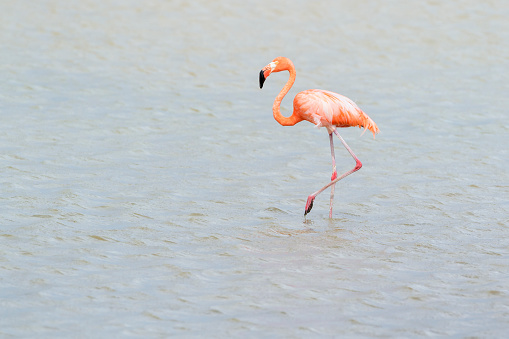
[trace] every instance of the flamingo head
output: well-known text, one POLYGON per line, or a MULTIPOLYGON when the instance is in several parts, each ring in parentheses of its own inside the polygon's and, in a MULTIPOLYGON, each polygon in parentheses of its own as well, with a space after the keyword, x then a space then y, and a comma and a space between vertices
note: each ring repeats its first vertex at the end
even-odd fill
POLYGON ((260 88, 262 88, 264 83, 266 79, 271 73, 275 71, 278 72, 277 67, 279 63, 279 62, 276 57, 276 59, 263 68, 260 72, 259 78, 260 88))
POLYGON ((265 81, 268 76, 273 72, 278 72, 287 70, 291 72, 294 71, 294 67, 292 62, 288 58, 284 57, 277 57, 260 71, 260 88, 262 88, 265 81))

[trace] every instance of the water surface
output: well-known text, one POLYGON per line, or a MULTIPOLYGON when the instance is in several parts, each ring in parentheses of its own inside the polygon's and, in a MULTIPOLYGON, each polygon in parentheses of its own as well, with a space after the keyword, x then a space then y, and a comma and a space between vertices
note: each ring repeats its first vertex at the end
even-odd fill
MULTIPOLYGON (((509 10, 504 1, 401 2, 275 2, 95 1, 69 2, 49 1, 3 3, 0 18, 0 115, 0 186, 0 335, 7 337, 151 337, 212 335, 216 337, 414 336, 501 337, 509 330, 509 203, 508 100, 509 10), (272 74, 262 90, 258 89, 258 71, 279 54, 291 58, 297 69, 297 81, 282 105, 282 113, 290 116, 292 99, 296 92, 310 88, 328 89, 350 97, 377 123, 381 131, 375 140, 355 127, 340 132, 362 161, 363 169, 337 184, 333 219, 328 218, 328 191, 318 197, 308 218, 302 217, 307 196, 326 184, 331 174, 328 134, 306 122, 284 128, 272 119, 271 103, 288 78, 286 74, 272 74)), ((337 141, 338 170, 346 171, 355 164, 337 141)))

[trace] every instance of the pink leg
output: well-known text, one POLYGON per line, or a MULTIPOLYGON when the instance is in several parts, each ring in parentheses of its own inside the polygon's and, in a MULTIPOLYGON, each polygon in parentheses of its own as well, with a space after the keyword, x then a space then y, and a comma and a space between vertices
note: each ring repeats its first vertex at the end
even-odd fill
MULTIPOLYGON (((337 178, 337 174, 335 156, 333 140, 333 137, 332 132, 330 135, 329 133, 331 151, 332 161, 333 172, 331 177, 331 181, 335 180, 337 178)), ((332 213, 333 203, 335 188, 336 185, 334 183, 331 187, 330 202, 330 207, 329 218, 332 218, 332 213)))
MULTIPOLYGON (((340 140, 344 146, 354 159, 356 162, 356 166, 351 170, 334 179, 329 183, 316 192, 312 194, 308 197, 305 209, 305 215, 310 212, 313 206, 313 202, 316 196, 322 192, 329 187, 336 184, 340 180, 349 175, 359 170, 362 166, 361 162, 356 156, 337 131, 337 128, 333 131, 340 140)), ((330 215, 331 218, 331 212, 330 215)))

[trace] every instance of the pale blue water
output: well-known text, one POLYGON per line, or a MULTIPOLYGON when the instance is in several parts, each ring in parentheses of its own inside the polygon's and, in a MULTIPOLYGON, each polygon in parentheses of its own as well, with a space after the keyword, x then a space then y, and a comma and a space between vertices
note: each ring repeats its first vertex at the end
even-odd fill
MULTIPOLYGON (((158 1, 146 2, 106 0, 75 3, 59 1, 18 2, 2 4, 0 14, 0 116, 0 188, 0 336, 5 337, 405 337, 428 336, 502 338, 509 329, 509 213, 508 137, 508 8, 503 1, 484 2, 410 3, 395 1, 374 4, 370 2, 198 2, 158 1), (272 118, 272 101, 287 80, 287 74, 273 74, 259 90, 258 71, 279 54, 291 58, 297 69, 297 82, 283 103, 283 114, 290 115, 293 95, 307 88, 329 89, 352 98, 378 125, 381 131, 375 140, 354 127, 340 132, 364 164, 361 170, 337 184, 333 219, 328 219, 328 190, 318 197, 308 218, 302 217, 307 196, 327 183, 331 174, 328 134, 306 122, 293 127, 282 127, 272 118)), ((355 164, 336 140, 337 170, 346 171, 355 164)))

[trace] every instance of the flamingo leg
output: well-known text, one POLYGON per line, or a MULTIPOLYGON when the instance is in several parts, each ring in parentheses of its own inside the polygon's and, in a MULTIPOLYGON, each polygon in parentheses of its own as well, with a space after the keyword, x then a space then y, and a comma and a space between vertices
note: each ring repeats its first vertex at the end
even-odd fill
MULTIPOLYGON (((333 140, 333 136, 331 132, 329 135, 331 151, 333 172, 331 177, 331 181, 335 180, 337 178, 337 174, 335 156, 333 140)), ((336 185, 334 183, 331 187, 330 202, 330 207, 329 218, 332 218, 332 213, 333 203, 335 188, 336 185)))
POLYGON ((336 184, 340 180, 349 175, 359 170, 362 166, 361 162, 354 153, 337 131, 335 128, 333 132, 338 137, 344 146, 354 159, 356 163, 355 167, 349 171, 334 179, 329 183, 308 197, 305 209, 305 215, 310 212, 313 206, 313 202, 316 196, 322 192, 329 187, 336 184))

